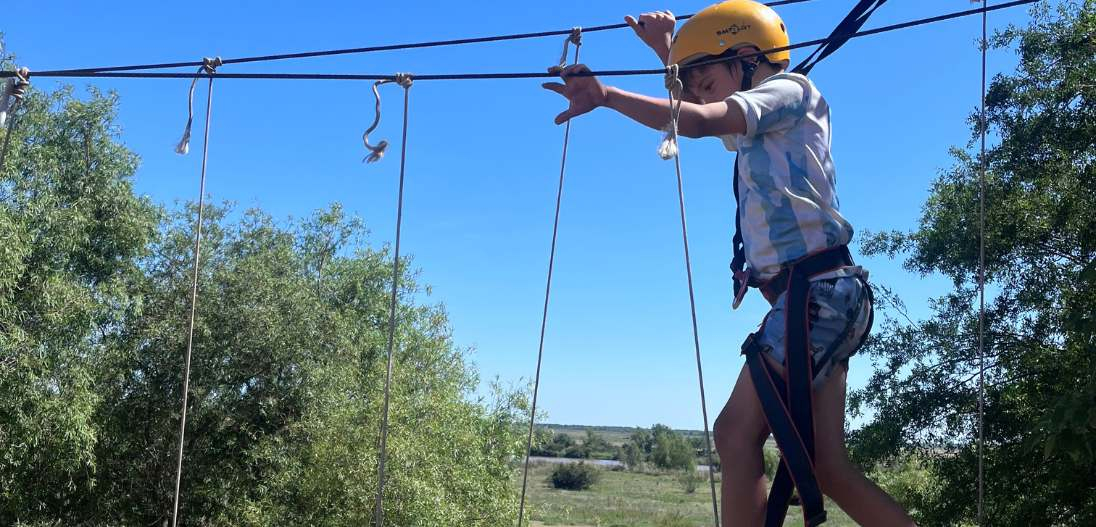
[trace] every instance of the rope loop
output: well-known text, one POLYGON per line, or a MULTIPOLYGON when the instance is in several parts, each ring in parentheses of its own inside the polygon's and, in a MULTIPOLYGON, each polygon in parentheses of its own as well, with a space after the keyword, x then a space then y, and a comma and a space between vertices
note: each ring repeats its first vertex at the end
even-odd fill
POLYGON ((175 148, 175 152, 180 155, 187 155, 189 152, 189 146, 193 121, 193 101, 197 82, 200 75, 205 74, 211 75, 216 73, 216 69, 224 63, 218 55, 217 57, 204 57, 200 66, 192 80, 188 96, 188 119, 181 138, 175 148))
POLYGON ((664 85, 674 99, 680 100, 683 89, 683 84, 680 78, 680 66, 677 64, 671 64, 666 67, 666 72, 664 78, 664 85))
POLYGON ((561 69, 567 64, 570 44, 574 44, 577 48, 581 46, 582 42, 582 29, 579 25, 572 28, 572 30, 567 39, 565 39, 558 64, 561 69))
POLYGON ((666 67, 664 82, 670 98, 670 120, 664 128, 665 135, 657 151, 661 159, 666 160, 672 159, 678 155, 678 122, 682 100, 683 86, 680 77, 680 69, 678 64, 671 64, 666 67))
MULTIPOLYGON (((369 135, 378 127, 381 117, 381 99, 378 87, 383 84, 391 82, 399 82, 394 79, 390 80, 380 80, 373 83, 372 90, 375 100, 375 116, 372 123, 362 135, 362 140, 365 147, 370 153, 363 160, 364 163, 373 163, 378 161, 383 158, 388 146, 387 140, 382 140, 375 146, 370 144, 369 139, 369 135)), ((408 77, 406 82, 410 83, 410 77, 408 77)))

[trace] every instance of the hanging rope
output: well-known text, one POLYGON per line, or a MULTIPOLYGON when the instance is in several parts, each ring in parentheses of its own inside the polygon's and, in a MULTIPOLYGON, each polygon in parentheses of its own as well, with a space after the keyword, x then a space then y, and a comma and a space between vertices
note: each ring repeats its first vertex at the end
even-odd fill
MULTIPOLYGON (((390 303, 390 316, 387 346, 387 365, 384 389, 383 415, 379 442, 378 477, 378 484, 375 502, 374 519, 375 527, 383 527, 383 495, 386 478, 385 467, 389 412, 390 390, 394 358, 393 351, 395 330, 397 324, 396 315, 399 272, 399 264, 405 173, 408 120, 409 93, 413 80, 411 74, 397 73, 393 81, 404 88, 404 105, 400 169, 393 265, 393 273, 390 303)), ((377 118, 379 121, 379 105, 377 118)), ((376 93, 376 84, 373 91, 376 93)))
MULTIPOLYGON (((188 101, 188 118, 181 139, 175 148, 175 152, 181 155, 185 155, 189 153, 189 145, 193 120, 193 103, 196 86, 199 76, 194 76, 189 90, 188 101)), ((208 73, 211 74, 215 73, 216 68, 222 65, 222 60, 218 57, 213 58, 204 58, 203 63, 198 70, 198 74, 208 73)))
POLYGON ((369 135, 379 126, 381 115, 381 99, 378 86, 392 81, 382 80, 373 83, 372 90, 375 100, 375 117, 372 123, 362 135, 362 140, 365 147, 370 153, 362 161, 366 163, 371 163, 379 161, 383 156, 388 146, 387 140, 381 140, 375 147, 369 143, 369 135))
MULTIPOLYGON (((197 218, 195 224, 195 239, 193 253, 194 264, 190 300, 190 312, 182 393, 182 401, 175 483, 174 501, 172 515, 172 527, 177 527, 184 448, 189 386, 189 381, 198 295, 198 281, 200 265, 200 247, 201 241, 210 126, 213 89, 213 74, 221 62, 219 58, 205 58, 199 72, 209 74, 206 114, 205 122, 197 218)), ((193 119, 193 99, 197 78, 196 76, 189 91, 188 119, 183 139, 176 148, 176 153, 185 154, 189 151, 189 142, 190 130, 193 119)))
POLYGON ((29 80, 30 73, 26 67, 15 69, 13 77, 6 79, 0 91, 0 127, 3 127, 10 117, 10 122, 5 134, 3 145, 0 149, 0 172, 3 169, 12 136, 17 123, 15 112, 30 85, 29 80))
MULTIPOLYGON (((531 445, 535 423, 548 310, 553 272, 563 188, 571 125, 572 120, 568 120, 565 125, 552 234, 539 340, 533 393, 529 418, 527 440, 523 470, 522 486, 517 527, 523 527, 524 512, 526 499, 531 450, 531 445)), ((575 27, 565 41, 559 65, 561 69, 566 62, 568 46, 573 43, 575 48, 574 53, 574 63, 578 64, 581 45, 581 28, 575 27)))
MULTIPOLYGON (((977 522, 979 526, 984 526, 984 405, 985 387, 984 380, 985 366, 984 343, 985 257, 985 178, 987 165, 986 152, 986 131, 987 125, 985 109, 986 89, 986 58, 988 45, 987 36, 987 10, 982 10, 981 64, 981 91, 979 124, 981 140, 980 155, 979 200, 979 273, 978 277, 979 295, 978 347, 979 361, 979 399, 978 408, 979 416, 978 485, 977 522)), ((983 7, 986 7, 987 0, 982 0, 983 7)))
POLYGON ((666 67, 665 83, 669 94, 671 107, 668 139, 659 150, 659 155, 668 160, 667 154, 674 159, 676 175, 683 244, 691 313, 692 328, 697 368, 705 436, 705 445, 714 519, 714 526, 719 527, 720 522, 714 477, 714 459, 712 454, 704 385, 697 319, 688 240, 682 174, 678 144, 678 122, 683 93, 683 88, 677 64, 666 67))

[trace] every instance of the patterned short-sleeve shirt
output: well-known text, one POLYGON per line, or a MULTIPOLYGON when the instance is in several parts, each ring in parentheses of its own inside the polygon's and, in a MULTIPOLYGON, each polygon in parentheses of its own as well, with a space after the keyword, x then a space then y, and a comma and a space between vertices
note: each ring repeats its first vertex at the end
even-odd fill
POLYGON ((725 147, 739 154, 739 213, 748 269, 756 276, 765 279, 779 273, 782 264, 825 249, 849 243, 853 234, 853 226, 840 214, 836 187, 836 174, 830 151, 830 114, 828 104, 807 76, 791 73, 781 73, 768 78, 752 89, 732 94, 726 101, 740 106, 745 116, 746 133, 722 136, 725 147))

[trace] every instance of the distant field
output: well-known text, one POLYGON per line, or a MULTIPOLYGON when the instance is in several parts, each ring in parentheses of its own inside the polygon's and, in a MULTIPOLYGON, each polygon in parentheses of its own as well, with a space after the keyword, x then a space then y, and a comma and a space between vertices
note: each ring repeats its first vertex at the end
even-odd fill
MULTIPOLYGON (((651 474, 603 470, 600 482, 591 489, 584 491, 566 491, 554 489, 547 480, 553 466, 539 465, 531 468, 527 501, 533 526, 602 527, 687 527, 712 525, 712 513, 709 488, 706 480, 691 494, 685 492, 675 473, 651 474)), ((825 525, 833 527, 849 527, 857 525, 831 503, 827 502, 828 521, 825 525)), ((802 525, 802 520, 798 508, 792 508, 785 525, 802 525)), ((514 480, 515 486, 521 488, 520 470, 514 480)))
MULTIPOLYGON (((549 430, 555 433, 559 433, 567 435, 577 440, 581 439, 586 437, 586 431, 591 430, 601 436, 614 446, 618 446, 627 442, 631 434, 638 429, 635 427, 605 426, 568 425, 556 424, 541 424, 536 428, 549 430)), ((705 433, 701 430, 674 430, 687 438, 698 437, 703 437, 705 433)))

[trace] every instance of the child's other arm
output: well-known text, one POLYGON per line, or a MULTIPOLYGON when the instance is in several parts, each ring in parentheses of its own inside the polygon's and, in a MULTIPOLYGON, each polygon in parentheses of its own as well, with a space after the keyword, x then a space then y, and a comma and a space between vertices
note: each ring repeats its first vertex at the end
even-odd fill
MULTIPOLYGON (((681 105, 678 121, 678 133, 686 137, 695 138, 745 133, 746 128, 745 118, 739 106, 723 101, 706 104, 698 104, 685 101, 681 105)), ((668 124, 671 108, 669 99, 652 97, 612 87, 606 87, 607 96, 604 105, 646 126, 660 130, 668 124)))
POLYGON ((625 21, 633 30, 637 36, 655 52, 664 65, 668 63, 672 36, 676 22, 674 15, 668 11, 658 11, 641 14, 638 20, 630 15, 625 17, 625 21))
MULTIPOLYGON (((595 76, 575 76, 576 73, 590 72, 585 65, 577 64, 560 71, 565 83, 545 83, 542 87, 560 94, 569 100, 569 108, 555 117, 556 125, 605 105, 646 126, 660 130, 669 122, 670 110, 670 100, 651 97, 603 85, 595 76)), ((718 136, 732 134, 743 134, 746 130, 745 116, 739 106, 725 101, 706 104, 682 102, 678 125, 679 134, 689 137, 718 136)))

